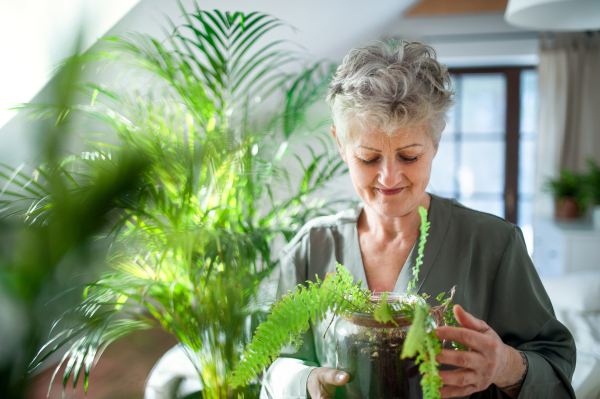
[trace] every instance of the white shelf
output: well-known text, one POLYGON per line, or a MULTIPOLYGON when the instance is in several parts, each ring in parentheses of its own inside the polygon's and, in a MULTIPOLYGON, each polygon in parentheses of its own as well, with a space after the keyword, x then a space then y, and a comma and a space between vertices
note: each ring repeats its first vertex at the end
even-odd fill
POLYGON ((594 230, 590 223, 581 221, 566 222, 544 219, 536 219, 534 229, 535 250, 533 255, 536 268, 541 276, 558 276, 571 272, 595 270, 600 270, 600 230, 594 230))

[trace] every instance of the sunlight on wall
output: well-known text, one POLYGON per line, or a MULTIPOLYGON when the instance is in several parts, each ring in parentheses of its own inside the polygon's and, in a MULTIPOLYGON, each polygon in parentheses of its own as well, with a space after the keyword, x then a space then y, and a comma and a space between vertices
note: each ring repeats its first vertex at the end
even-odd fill
POLYGON ((77 34, 81 27, 85 28, 85 37, 82 44, 84 49, 88 48, 126 14, 140 0, 55 0, 51 1, 33 0, 21 0, 0 3, 0 57, 3 61, 0 65, 0 127, 15 115, 15 111, 6 111, 11 107, 31 100, 35 95, 49 80, 54 69, 61 60, 72 54, 77 34))

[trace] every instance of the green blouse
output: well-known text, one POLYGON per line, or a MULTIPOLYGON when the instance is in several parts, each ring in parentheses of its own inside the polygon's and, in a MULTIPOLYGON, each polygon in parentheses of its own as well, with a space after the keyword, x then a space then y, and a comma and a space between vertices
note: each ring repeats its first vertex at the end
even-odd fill
MULTIPOLYGON (((432 195, 429 213, 430 229, 416 292, 429 294, 432 298, 457 286, 454 302, 492 327, 505 343, 525 353, 529 362, 529 369, 519 397, 525 398, 576 398, 570 383, 575 366, 575 345, 572 335, 555 317, 552 305, 528 254, 520 229, 503 219, 467 208, 455 201, 432 195)), ((274 274, 277 284, 276 299, 301 282, 325 277, 326 273, 334 271, 336 259, 352 273, 355 282, 366 281, 356 224, 361 208, 344 211, 336 215, 314 219, 305 225, 297 235, 280 253, 280 270, 274 274)), ((315 367, 324 366, 335 368, 336 362, 333 327, 323 336, 332 316, 315 325, 311 324, 298 351, 291 347, 286 348, 263 375, 261 399, 294 399, 307 398, 306 384, 310 373, 315 367)), ((412 278, 411 269, 416 259, 416 244, 396 281, 394 292, 404 294, 408 283, 412 278)), ((471 398, 496 398, 508 397, 493 385, 485 391, 471 395, 471 398)))

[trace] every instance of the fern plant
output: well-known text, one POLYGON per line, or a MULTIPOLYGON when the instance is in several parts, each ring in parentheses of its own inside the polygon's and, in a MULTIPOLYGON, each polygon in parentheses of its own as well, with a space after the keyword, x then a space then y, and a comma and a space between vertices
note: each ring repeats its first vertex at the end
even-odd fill
POLYGON ((436 298, 441 304, 431 308, 426 305, 427 294, 417 297, 409 293, 418 280, 419 267, 422 263, 430 224, 427 220, 427 212, 422 206, 418 210, 421 220, 418 257, 412 271, 415 278, 408 284, 407 295, 400 303, 388 303, 386 292, 377 303, 371 302, 371 292, 361 287, 361 282, 354 284, 352 276, 346 268, 338 263, 335 274, 327 276, 322 282, 317 275, 315 283, 307 281, 308 286, 298 285, 295 290, 274 303, 267 318, 256 330, 254 337, 244 353, 244 359, 233 373, 232 386, 242 386, 255 377, 278 356, 281 349, 289 343, 297 343, 302 333, 308 329, 310 322, 316 323, 323 320, 328 311, 335 315, 349 317, 355 312, 374 314, 375 319, 382 323, 390 322, 395 323, 392 314, 403 313, 412 323, 403 345, 401 358, 415 358, 422 376, 421 383, 425 399, 440 398, 439 388, 443 385, 439 372, 439 365, 435 356, 440 353, 442 346, 434 331, 436 325, 441 325, 450 321, 447 311, 450 305, 454 290, 450 293, 450 298, 444 299, 445 293, 441 294, 436 298))
POLYGON ((128 190, 120 190, 97 210, 100 221, 95 233, 98 239, 108 240, 112 247, 106 259, 111 268, 85 287, 80 303, 64 311, 55 324, 52 335, 29 366, 32 370, 62 348, 68 349, 61 363, 67 365, 61 380, 65 389, 70 376, 76 384, 82 374, 85 389, 93 366, 109 343, 136 330, 162 328, 184 344, 204 386, 202 398, 218 399, 256 396, 257 385, 234 388, 228 381, 256 327, 266 314, 260 306, 260 284, 277 263, 272 254, 277 242, 288 241, 307 220, 331 212, 336 203, 313 199, 312 194, 323 188, 329 180, 346 172, 343 160, 334 155, 332 142, 322 139, 322 151, 309 147, 305 158, 293 157, 294 148, 306 134, 318 135, 320 124, 312 125, 305 115, 310 106, 323 97, 331 69, 327 63, 308 63, 300 55, 284 50, 277 41, 257 47, 266 33, 285 24, 267 14, 182 9, 186 23, 173 27, 166 41, 135 33, 105 40, 103 48, 75 59, 88 65, 117 65, 135 79, 126 86, 87 83, 77 86, 85 102, 65 105, 29 104, 23 108, 34 117, 49 118, 55 126, 78 131, 84 140, 85 151, 61 157, 56 163, 35 166, 32 172, 2 164, 2 214, 31 226, 52 226, 64 223, 60 209, 64 197, 77 201, 105 186, 103 176, 116 176, 128 165, 122 153, 133 153, 145 166, 127 181, 128 190), (113 135, 104 141, 89 130, 92 125, 113 135), (294 62, 301 72, 283 73, 281 66, 294 62), (47 177, 61 181, 61 191, 54 191, 47 177), (289 164, 296 159, 300 167, 296 175, 288 171, 289 164))
POLYGON ((299 346, 301 334, 308 329, 309 321, 316 322, 323 319, 328 311, 332 311, 337 315, 350 315, 355 312, 371 312, 375 311, 375 306, 370 300, 370 292, 353 283, 353 277, 342 265, 338 264, 336 273, 322 281, 317 276, 317 283, 308 282, 308 288, 301 285, 296 287, 294 292, 287 296, 283 296, 271 309, 270 313, 266 320, 258 326, 251 342, 244 353, 244 359, 234 372, 231 383, 235 386, 243 385, 249 380, 256 377, 272 360, 279 355, 279 351, 290 341, 299 346))

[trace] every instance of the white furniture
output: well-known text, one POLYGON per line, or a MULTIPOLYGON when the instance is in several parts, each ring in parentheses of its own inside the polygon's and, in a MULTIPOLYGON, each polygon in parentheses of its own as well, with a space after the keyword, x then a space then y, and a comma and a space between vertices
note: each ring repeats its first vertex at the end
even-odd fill
POLYGON ((600 230, 595 230, 590 222, 577 221, 569 222, 559 222, 547 219, 536 219, 534 229, 534 249, 533 258, 535 266, 540 276, 560 276, 566 273, 584 271, 600 270, 600 230))
POLYGON ((577 349, 577 363, 572 383, 578 399, 596 399, 600 398, 600 327, 600 231, 594 229, 592 223, 588 221, 559 222, 548 219, 536 219, 534 227, 534 263, 553 305, 558 320, 570 330, 574 337, 577 349))
POLYGON ((574 272, 558 277, 542 277, 542 282, 551 300, 558 320, 568 328, 574 337, 577 350, 576 366, 572 381, 572 385, 578 399, 600 399, 600 344, 600 271, 585 271, 583 272, 574 272))
POLYGON ((144 399, 170 399, 181 398, 199 391, 203 388, 197 372, 193 364, 187 356, 182 344, 179 344, 168 351, 157 363, 152 370, 146 382, 145 389, 144 399))

